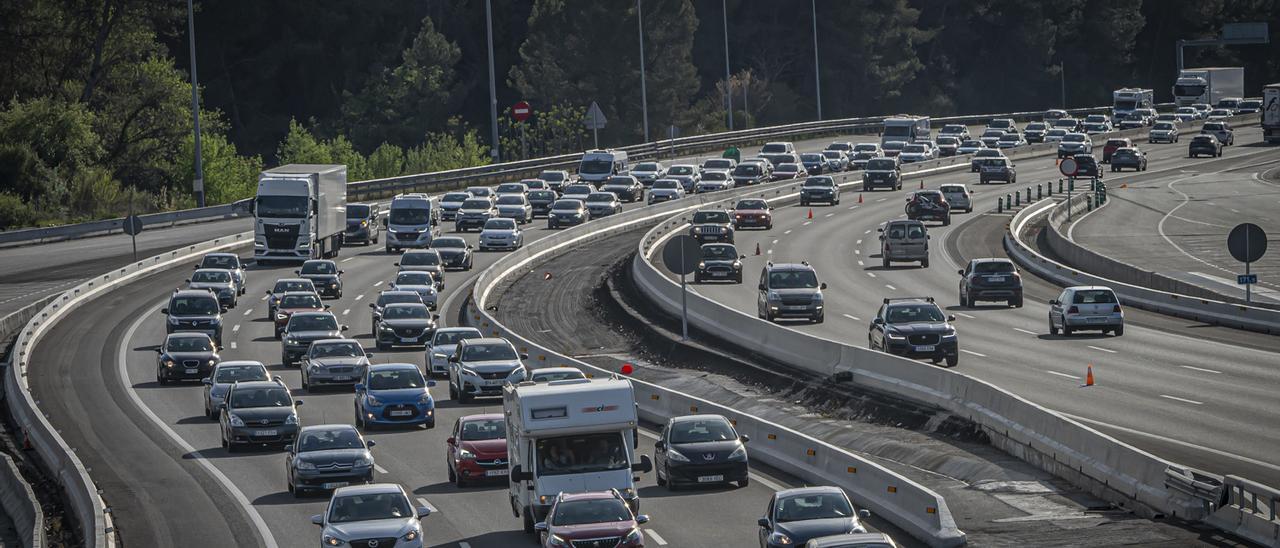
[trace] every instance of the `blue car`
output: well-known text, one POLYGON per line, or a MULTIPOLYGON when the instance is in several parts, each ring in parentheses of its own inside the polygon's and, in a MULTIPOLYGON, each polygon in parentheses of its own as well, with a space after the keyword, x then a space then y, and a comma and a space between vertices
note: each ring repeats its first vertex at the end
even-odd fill
POLYGON ((416 365, 404 363, 370 365, 355 387, 355 425, 361 428, 368 428, 377 425, 421 425, 427 428, 435 428, 434 401, 428 389, 437 383, 426 379, 416 365))

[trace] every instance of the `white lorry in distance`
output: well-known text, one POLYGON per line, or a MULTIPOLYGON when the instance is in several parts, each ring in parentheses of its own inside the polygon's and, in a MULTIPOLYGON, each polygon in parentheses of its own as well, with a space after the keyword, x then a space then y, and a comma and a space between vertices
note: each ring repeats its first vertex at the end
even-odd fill
POLYGON ((882 144, 895 141, 910 143, 930 140, 931 136, 930 117, 900 115, 887 118, 883 121, 884 127, 882 137, 882 144))
POLYGON ((1112 110, 1113 120, 1121 120, 1126 116, 1138 109, 1147 109, 1154 108, 1154 93, 1152 89, 1129 88, 1124 88, 1113 91, 1113 106, 1112 110))
POLYGON ((382 220, 387 229, 385 248, 388 253, 406 248, 430 248, 434 236, 433 229, 439 222, 440 212, 437 202, 424 193, 410 193, 395 196, 391 201, 387 217, 382 220))
POLYGON ((1268 143, 1280 143, 1280 83, 1265 85, 1262 91, 1262 118, 1261 125, 1264 131, 1264 140, 1268 143))
POLYGON ((1221 99, 1233 97, 1245 97, 1243 67, 1209 67, 1203 68, 1182 69, 1179 74, 1173 87, 1174 102, 1178 107, 1202 103, 1216 106, 1221 99))
POLYGON ((635 487, 638 478, 635 473, 652 471, 652 462, 646 454, 637 456, 638 428, 638 410, 630 380, 615 378, 602 379, 570 379, 541 384, 527 382, 505 385, 503 393, 503 405, 507 428, 507 443, 510 466, 509 496, 513 514, 523 518, 525 532, 532 533, 534 524, 543 520, 558 494, 618 489, 634 512, 639 512, 639 496, 635 487))
POLYGON ((605 150, 590 150, 585 152, 580 163, 578 175, 579 180, 599 187, 605 180, 614 175, 625 173, 629 170, 628 157, 627 152, 610 149, 605 150))
POLYGON ((254 229, 254 258, 260 265, 272 261, 302 261, 336 256, 340 250, 346 225, 346 204, 347 166, 341 165, 289 164, 264 171, 260 174, 256 195, 251 206, 255 216, 254 229))

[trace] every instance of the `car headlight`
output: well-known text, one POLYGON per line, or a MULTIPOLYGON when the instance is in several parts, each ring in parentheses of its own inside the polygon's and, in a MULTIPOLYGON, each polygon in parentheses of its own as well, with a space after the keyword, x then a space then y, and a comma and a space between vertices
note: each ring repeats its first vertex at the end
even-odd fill
POLYGON ((475 458, 474 453, 466 449, 462 449, 460 448, 458 452, 458 458, 462 460, 471 460, 475 458))
POLYGON ((366 220, 364 220, 360 222, 360 226, 363 227, 367 227, 368 225, 368 221, 366 220))
POLYGON ((892 340, 903 340, 906 338, 905 336, 892 331, 886 331, 886 337, 892 340))
POLYGON ((309 461, 301 460, 294 460, 295 466, 298 470, 313 470, 316 468, 315 464, 309 461))
POLYGON ((382 404, 381 400, 376 397, 372 395, 366 395, 366 404, 373 406, 381 406, 382 404))
POLYGON ((356 458, 353 462, 353 467, 367 467, 373 465, 373 460, 371 456, 365 455, 356 458))
POLYGON ((294 425, 298 424, 298 417, 296 413, 294 413, 289 415, 286 419, 285 424, 288 425, 294 425))
POLYGON ((215 365, 216 365, 216 361, 213 359, 211 359, 207 361, 207 365, 211 367, 215 365))
POLYGON ((703 269, 706 267, 706 263, 702 261, 700 261, 697 266, 697 268, 702 269, 703 269))
POLYGON ((163 363, 164 363, 165 367, 170 368, 174 367, 175 363, 173 360, 169 359, 165 359, 163 363))
POLYGON ((559 536, 554 534, 549 534, 547 540, 548 546, 554 548, 568 548, 570 545, 568 541, 559 536))
POLYGON ((630 543, 638 543, 642 541, 642 533, 639 527, 636 527, 631 530, 625 537, 623 542, 630 543))
POLYGON ((747 453, 745 445, 739 445, 737 449, 736 449, 729 455, 728 460, 735 461, 745 461, 747 458, 747 453))
POLYGON ((179 323, 179 321, 176 317, 169 315, 171 316, 167 316, 167 322, 171 324, 175 324, 175 325, 179 323))
POLYGON ((400 537, 403 540, 408 541, 412 541, 418 539, 421 534, 419 530, 415 528, 409 531, 400 537))
POLYGON ((956 336, 956 329, 952 328, 945 331, 943 332, 942 337, 945 338, 955 338, 956 336))
POLYGON ((462 367, 460 369, 461 374, 469 376, 479 376, 473 369, 462 367))
POLYGON ((433 397, 427 392, 425 392, 419 397, 418 402, 420 404, 428 404, 433 403, 433 397))
POLYGON ((668 449, 667 454, 668 459, 672 461, 681 462, 690 462, 690 460, 678 451, 674 449, 668 449))
POLYGON ((379 323, 378 328, 381 331, 391 332, 395 330, 390 326, 384 322, 383 323, 379 323))
POLYGON ((692 230, 695 234, 699 234, 703 231, 703 227, 699 226, 696 226, 692 228, 692 230))
POLYGON ((324 544, 328 546, 341 546, 345 544, 345 541, 337 537, 328 534, 324 534, 322 538, 324 544))
POLYGON ((446 354, 438 353, 433 353, 432 355, 432 359, 435 360, 444 360, 448 359, 446 354))
POLYGON ((733 265, 731 266, 736 269, 740 269, 742 265, 743 264, 739 261, 734 261, 733 265))
POLYGON ((229 414, 229 419, 231 426, 236 427, 244 427, 245 425, 244 421, 237 415, 233 414, 229 414))
POLYGON ((768 542, 773 544, 790 545, 793 543, 790 537, 782 533, 775 532, 770 534, 768 538, 768 542))

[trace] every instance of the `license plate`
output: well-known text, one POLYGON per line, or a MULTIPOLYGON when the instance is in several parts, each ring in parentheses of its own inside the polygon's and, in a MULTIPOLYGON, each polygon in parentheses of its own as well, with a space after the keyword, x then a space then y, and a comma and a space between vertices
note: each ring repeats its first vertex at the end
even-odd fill
POLYGON ((1086 319, 1087 323, 1104 323, 1106 320, 1106 318, 1096 317, 1091 317, 1086 319))
POLYGON ((198 368, 186 368, 185 371, 186 374, 195 374, 198 372, 198 368))
POLYGON ((995 283, 1005 282, 1006 281, 1006 277, 1002 276, 995 276, 988 278, 988 281, 995 283))
POLYGON ((412 415, 412 411, 406 410, 394 410, 390 412, 390 416, 408 416, 412 415))
POLYGON ((278 430, 256 430, 254 433, 255 436, 260 437, 273 437, 278 435, 278 430))
POLYGON ((720 277, 726 276, 730 273, 726 272, 712 272, 711 274, 714 276, 722 276, 720 277))
POLYGON ((720 482, 724 481, 724 475, 713 475, 709 476, 698 476, 698 482, 720 482))
POLYGON ((786 310, 799 311, 807 310, 807 306, 800 305, 798 306, 784 306, 785 311, 786 310))
POLYGON ((936 349, 934 345, 925 345, 923 346, 916 346, 914 351, 921 352, 932 352, 936 349))
POLYGON ((485 380, 484 383, 485 386, 500 386, 505 382, 502 380, 485 380))
POLYGON ((339 382, 350 381, 354 378, 350 376, 335 376, 331 378, 334 380, 332 381, 339 382))
POLYGON ((322 488, 327 490, 336 489, 342 487, 348 486, 350 482, 330 482, 322 484, 322 488))
POLYGON ((509 475, 509 470, 505 468, 504 469, 492 470, 486 470, 485 475, 490 477, 501 476, 505 476, 509 475))
POLYGON ((418 340, 416 337, 400 337, 400 341, 404 343, 408 343, 415 342, 418 340))

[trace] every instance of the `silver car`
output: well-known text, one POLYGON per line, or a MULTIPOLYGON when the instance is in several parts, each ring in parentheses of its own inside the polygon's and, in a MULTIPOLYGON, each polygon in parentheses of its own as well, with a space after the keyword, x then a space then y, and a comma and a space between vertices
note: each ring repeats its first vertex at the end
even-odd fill
POLYGON ((513 194, 522 196, 527 195, 528 187, 526 184, 519 182, 515 182, 511 183, 504 183, 497 185, 495 192, 500 199, 502 196, 513 195, 513 194))
POLYGON ((469 327, 438 328, 427 346, 427 353, 428 373, 434 375, 447 375, 449 362, 448 358, 455 352, 459 341, 467 339, 474 339, 483 338, 483 334, 478 329, 469 327))
POLYGON ((224 309, 236 306, 240 293, 235 282, 233 274, 231 270, 202 268, 194 272, 191 278, 186 280, 189 289, 205 289, 216 295, 220 306, 224 309))
POLYGON ((679 182, 673 179, 661 179, 654 182, 649 191, 648 202, 650 204, 683 198, 685 194, 684 188, 679 182))
POLYGON ((655 181, 663 178, 666 173, 666 169, 661 162, 641 162, 630 171, 630 175, 636 178, 644 185, 649 186, 655 181))
POLYGON ((203 269, 221 269, 230 271, 235 281, 239 294, 243 295, 246 290, 247 279, 244 266, 238 255, 231 253, 210 253, 204 255, 200 263, 194 266, 196 270, 203 269))
POLYGON ((939 189, 950 206, 952 212, 962 210, 968 213, 972 212, 973 208, 970 192, 965 185, 952 183, 940 185, 939 189))
POLYGON ((1061 158, 1071 157, 1077 154, 1091 154, 1093 149, 1093 143, 1090 137, 1083 133, 1069 133, 1058 143, 1058 156, 1061 158))
POLYGON ((701 178, 701 172, 697 166, 685 164, 678 164, 670 167, 665 177, 679 181, 687 192, 693 192, 696 185, 701 178))
POLYGON ((891 262, 909 262, 920 261, 922 267, 926 269, 929 265, 929 250, 927 229, 920 221, 912 220, 894 220, 879 229, 881 245, 882 267, 886 269, 890 267, 891 262))
POLYGON ((348 339, 323 339, 312 342, 307 353, 302 356, 300 365, 301 373, 301 385, 304 390, 311 391, 321 385, 354 385, 362 376, 369 363, 369 355, 356 340, 348 339))
POLYGON ((431 273, 426 271, 403 271, 398 273, 394 281, 390 286, 391 290, 410 291, 416 292, 422 297, 423 303, 433 310, 437 308, 438 293, 435 287, 435 280, 431 273))
POLYGON ((404 488, 397 484, 382 483, 341 487, 335 490, 323 514, 311 516, 312 523, 322 527, 320 546, 376 546, 385 541, 387 547, 393 544, 397 548, 422 548, 424 544, 421 520, 432 512, 428 506, 415 507, 404 488))
POLYGON ((496 204, 497 210, 497 217, 515 220, 517 223, 524 224, 532 221, 533 217, 533 210, 524 194, 504 194, 499 196, 496 204))
POLYGON ((726 190, 734 188, 734 181, 727 172, 719 171, 710 171, 703 173, 702 178, 695 188, 696 193, 712 192, 726 190))
POLYGON ((590 218, 594 219, 623 212, 622 211, 622 205, 615 194, 608 192, 594 192, 587 196, 585 203, 590 218))
POLYGON ((220 361, 214 368, 210 376, 202 380, 204 385, 203 396, 205 416, 211 420, 217 420, 224 403, 229 388, 237 382, 244 381, 265 381, 270 379, 266 367, 262 362, 249 360, 220 361))
POLYGON ((472 197, 469 193, 463 192, 451 192, 444 195, 440 200, 441 216, 441 220, 446 221, 455 221, 458 210, 467 199, 472 197))
POLYGON ((487 221, 479 234, 478 250, 483 251, 497 249, 518 249, 523 246, 523 233, 514 219, 496 218, 487 221))
POLYGON ((1070 336, 1074 331, 1089 330, 1098 330, 1105 334, 1112 333, 1116 336, 1122 336, 1124 331, 1124 313, 1118 298, 1110 288, 1102 286, 1076 286, 1065 288, 1058 297, 1049 301, 1050 308, 1048 318, 1050 335, 1057 335, 1060 329, 1063 335, 1070 336))

